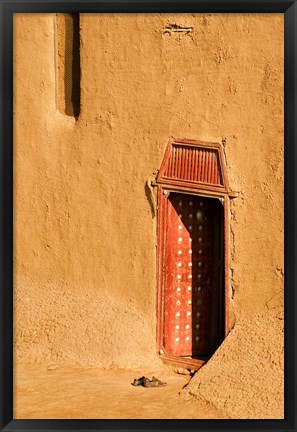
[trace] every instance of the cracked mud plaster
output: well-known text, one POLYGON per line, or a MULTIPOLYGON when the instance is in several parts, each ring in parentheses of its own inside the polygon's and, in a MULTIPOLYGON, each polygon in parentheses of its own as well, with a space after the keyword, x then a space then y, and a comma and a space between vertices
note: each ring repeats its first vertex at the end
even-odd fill
POLYGON ((16 14, 14 18, 14 125, 14 217, 15 353, 18 359, 50 365, 56 362, 80 367, 129 368, 158 363, 156 353, 156 219, 145 189, 146 182, 160 165, 169 136, 213 142, 224 140, 230 188, 240 194, 231 203, 231 262, 234 297, 230 302, 233 331, 208 364, 199 371, 190 384, 191 392, 224 409, 236 417, 270 416, 275 418, 281 415, 282 387, 280 319, 271 315, 283 307, 283 278, 279 275, 283 265, 283 14, 80 14, 81 108, 77 121, 61 113, 57 107, 57 71, 55 65, 54 14, 16 14), (179 32, 162 35, 163 29, 171 23, 194 30, 179 38, 179 32), (261 327, 253 325, 250 316, 259 313, 261 327), (271 353, 271 340, 275 340, 276 354, 271 353), (268 328, 276 329, 277 340, 268 328), (280 388, 274 393, 268 388, 274 389, 277 382, 280 388))

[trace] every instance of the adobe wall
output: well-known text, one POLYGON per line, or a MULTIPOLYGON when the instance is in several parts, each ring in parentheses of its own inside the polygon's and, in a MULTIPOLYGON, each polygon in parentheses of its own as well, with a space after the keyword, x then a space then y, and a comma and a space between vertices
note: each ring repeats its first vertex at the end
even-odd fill
MULTIPOLYGON (((156 300, 156 222, 144 186, 159 168, 168 139, 172 137, 225 143, 230 188, 240 194, 231 202, 230 239, 231 270, 230 307, 231 325, 269 314, 273 319, 282 312, 283 296, 283 14, 181 14, 128 14, 116 15, 82 14, 80 18, 81 58, 81 110, 78 121, 62 112, 57 53, 57 34, 54 15, 35 14, 15 16, 14 166, 15 204, 14 235, 16 357, 23 360, 105 367, 139 367, 145 364, 160 364, 155 354, 156 300), (175 24, 194 28, 189 34, 162 33, 166 25, 175 24)), ((230 342, 229 350, 236 352, 238 345, 230 342)))

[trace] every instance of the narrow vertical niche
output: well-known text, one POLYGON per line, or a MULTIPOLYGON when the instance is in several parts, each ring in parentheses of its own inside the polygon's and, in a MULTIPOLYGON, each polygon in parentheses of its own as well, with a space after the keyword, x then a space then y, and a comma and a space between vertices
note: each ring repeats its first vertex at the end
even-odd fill
POLYGON ((80 111, 80 46, 79 23, 79 13, 64 13, 56 15, 56 30, 57 67, 57 105, 61 113, 78 118, 80 111))

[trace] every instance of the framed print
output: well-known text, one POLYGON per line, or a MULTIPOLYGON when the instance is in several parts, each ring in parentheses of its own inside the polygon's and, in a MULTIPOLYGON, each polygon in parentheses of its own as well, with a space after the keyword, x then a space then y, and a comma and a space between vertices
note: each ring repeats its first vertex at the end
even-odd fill
POLYGON ((59 2, 1 1, 1 343, 1 431, 145 430, 296 430, 295 286, 296 52, 296 1, 198 1, 185 2, 121 1, 59 2))

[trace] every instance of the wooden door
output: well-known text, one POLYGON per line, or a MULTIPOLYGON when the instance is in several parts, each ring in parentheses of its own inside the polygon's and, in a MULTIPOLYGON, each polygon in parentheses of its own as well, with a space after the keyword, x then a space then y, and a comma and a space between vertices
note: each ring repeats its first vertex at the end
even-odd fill
POLYGON ((223 300, 222 296, 223 260, 222 252, 223 248, 223 216, 222 206, 220 200, 178 193, 171 193, 168 199, 166 223, 165 262, 165 312, 164 316, 165 320, 164 346, 166 354, 177 356, 203 357, 211 354, 222 340, 223 300))

